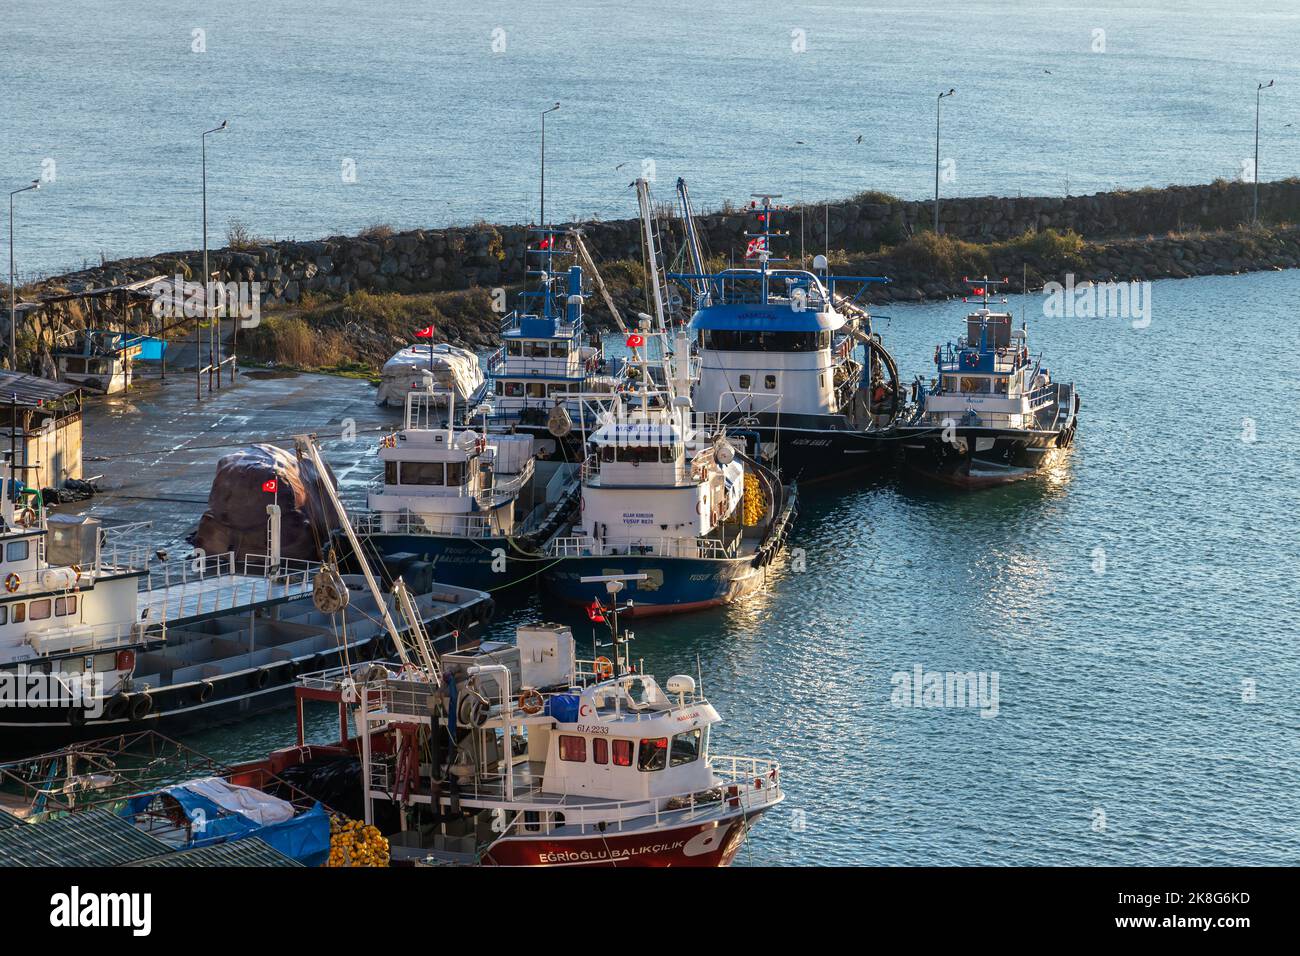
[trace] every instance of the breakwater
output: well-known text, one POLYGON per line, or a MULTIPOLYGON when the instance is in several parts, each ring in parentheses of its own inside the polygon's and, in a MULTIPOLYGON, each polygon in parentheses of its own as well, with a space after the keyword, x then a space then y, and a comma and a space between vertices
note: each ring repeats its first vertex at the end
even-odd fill
MULTIPOLYGON (((941 203, 941 235, 929 231, 933 205, 870 193, 842 202, 806 206, 802 224, 807 256, 829 248, 837 270, 890 276, 891 284, 871 288, 870 301, 917 301, 961 294, 963 275, 1005 275, 1016 289, 1024 270, 1030 289, 1070 272, 1079 280, 1152 279, 1300 267, 1300 179, 1292 179, 1260 185, 1261 226, 1248 229, 1252 200, 1251 184, 1225 182, 1069 197, 953 198, 941 203)), ((380 226, 358 236, 336 236, 308 242, 246 242, 210 252, 210 262, 223 281, 260 282, 264 306, 271 308, 340 299, 352 293, 396 294, 445 293, 516 285, 524 280, 528 226, 479 224, 467 227, 394 233, 380 226)), ((193 250, 117 261, 46 280, 27 292, 86 290, 162 275, 198 279, 202 253, 193 250)), ((616 264, 615 295, 630 303, 640 298, 640 231, 636 219, 578 223, 601 264, 616 264)), ((749 218, 744 209, 726 209, 698 217, 707 250, 724 261, 742 249, 749 218)), ((490 339, 496 328, 489 295, 476 295, 463 302, 451 338, 474 346, 490 339)), ((791 233, 789 254, 798 257, 801 209, 789 207, 781 224, 791 233)), ((78 325, 76 316, 65 311, 58 324, 78 325)), ((388 340, 372 343, 376 355, 388 348, 388 340)), ((364 324, 365 315, 348 314, 345 321, 364 324)), ((604 309, 593 301, 593 318, 599 320, 604 309)))

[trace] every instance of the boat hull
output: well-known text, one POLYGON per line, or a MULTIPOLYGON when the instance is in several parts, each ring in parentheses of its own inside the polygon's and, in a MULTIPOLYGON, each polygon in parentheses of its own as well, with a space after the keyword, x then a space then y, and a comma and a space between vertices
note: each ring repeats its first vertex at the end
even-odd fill
MULTIPOLYGON (((76 742, 150 730, 174 736, 238 721, 291 705, 298 675, 338 666, 346 649, 337 646, 278 663, 150 689, 147 714, 116 713, 113 701, 106 701, 101 714, 91 717, 80 709, 13 706, 0 706, 0 757, 13 758, 49 752, 76 742)), ((490 617, 492 602, 484 600, 480 606, 468 608, 448 617, 426 622, 426 626, 440 634, 434 638, 435 648, 470 645, 479 640, 490 617)), ((354 664, 390 658, 395 652, 390 636, 383 632, 348 643, 345 658, 354 664)))
POLYGON ((750 827, 767 808, 737 813, 718 820, 639 832, 618 832, 611 829, 605 833, 583 834, 565 838, 553 835, 505 838, 492 845, 482 858, 483 865, 508 866, 607 866, 668 867, 723 867, 731 864, 742 845, 750 827))
POLYGON ((372 533, 363 537, 363 546, 382 561, 389 561, 401 555, 412 555, 433 565, 434 579, 440 583, 479 590, 495 591, 533 581, 548 562, 541 553, 529 548, 526 541, 499 536, 475 538, 429 535, 372 533))
POLYGON ((899 437, 907 469, 926 478, 953 487, 972 490, 1003 485, 1035 477, 1054 466, 1072 442, 1074 430, 1073 426, 1058 432, 1031 432, 982 428, 955 428, 945 437, 935 429, 904 429, 899 437))
POLYGON ((543 585, 549 594, 570 605, 587 607, 595 600, 608 605, 609 595, 604 582, 582 583, 582 576, 646 574, 645 581, 629 581, 619 595, 619 602, 630 601, 634 605, 626 614, 639 617, 689 612, 727 604, 757 590, 764 581, 763 568, 753 556, 730 559, 679 558, 650 555, 611 555, 562 559, 542 572, 543 585))
POLYGON ((884 466, 894 459, 895 443, 888 441, 886 433, 850 428, 842 416, 822 415, 776 416, 766 412, 747 416, 744 423, 735 423, 735 429, 756 431, 764 449, 776 449, 777 455, 775 462, 784 482, 797 481, 801 484, 884 466))

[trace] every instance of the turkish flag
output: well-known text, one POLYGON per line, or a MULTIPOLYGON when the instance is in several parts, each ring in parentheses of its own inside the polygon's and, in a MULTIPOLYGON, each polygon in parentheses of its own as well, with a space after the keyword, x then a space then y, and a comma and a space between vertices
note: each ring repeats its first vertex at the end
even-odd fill
POLYGON ((985 292, 983 287, 976 287, 972 290, 975 295, 983 296, 985 292))
POLYGON ((262 488, 263 492, 272 493, 276 493, 278 489, 278 482, 276 478, 272 478, 262 483, 262 488))
POLYGON ((629 348, 638 348, 644 346, 645 342, 644 336, 634 333, 629 335, 626 341, 626 346, 629 348))
POLYGON ((605 620, 602 607, 598 600, 593 600, 592 604, 586 609, 590 620, 594 623, 603 623, 605 620))
POLYGON ((430 325, 424 328, 416 330, 414 334, 416 338, 432 339, 434 332, 434 327, 430 325))

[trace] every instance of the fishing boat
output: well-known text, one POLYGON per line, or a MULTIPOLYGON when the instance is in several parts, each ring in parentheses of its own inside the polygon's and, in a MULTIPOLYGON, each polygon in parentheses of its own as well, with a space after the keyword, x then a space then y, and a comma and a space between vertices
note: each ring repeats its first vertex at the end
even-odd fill
POLYGON ((620 580, 606 583, 611 654, 580 660, 570 627, 539 623, 518 628, 514 642, 485 642, 469 652, 435 654, 407 639, 399 669, 382 674, 333 673, 303 676, 301 699, 336 701, 343 731, 356 727, 359 735, 326 748, 300 742, 241 770, 262 769, 289 778, 312 793, 311 766, 336 766, 340 757, 355 756, 361 766, 364 821, 385 831, 393 864, 515 866, 725 866, 733 861, 758 818, 785 799, 779 765, 775 760, 714 754, 712 733, 721 718, 695 677, 675 674, 662 685, 633 664, 618 625, 620 580))
POLYGON ((622 360, 605 358, 600 335, 586 330, 583 311, 585 298, 583 266, 576 262, 563 271, 556 262, 557 257, 579 256, 581 237, 550 229, 537 229, 538 241, 527 252, 541 263, 527 274, 536 281, 536 287, 520 293, 523 305, 505 316, 500 327, 502 344, 485 362, 493 406, 491 424, 535 435, 541 448, 552 449, 558 444, 578 450, 589 426, 587 398, 609 395, 625 382, 622 360))
POLYGON ((505 433, 439 424, 454 407, 454 399, 432 388, 407 391, 403 428, 382 439, 377 453, 384 470, 373 482, 365 511, 351 513, 350 519, 369 558, 390 566, 412 557, 432 564, 433 577, 441 583, 492 590, 531 582, 544 564, 544 549, 572 517, 578 505, 578 465, 557 460, 537 460, 534 436, 525 432, 505 433))
POLYGON ((981 306, 967 316, 965 337, 935 348, 936 376, 928 385, 918 380, 914 383, 915 411, 898 430, 906 465, 913 471, 948 485, 970 489, 994 486, 1028 478, 1049 468, 1073 442, 1081 400, 1072 383, 1054 381, 1042 358, 1029 352, 1027 326, 1015 329, 1011 313, 990 310, 992 294, 1007 281, 986 279, 965 280, 981 306))
POLYGON ((748 211, 756 223, 747 233, 746 259, 755 265, 708 272, 683 181, 678 183, 693 272, 670 274, 686 290, 693 311, 688 327, 696 339, 699 372, 692 396, 697 410, 714 416, 721 425, 754 429, 763 442, 775 447, 778 466, 786 479, 813 480, 877 465, 893 458, 890 430, 904 404, 896 362, 872 328, 871 314, 859 301, 870 284, 887 281, 880 277, 831 275, 825 255, 815 257, 812 271, 801 268, 774 268, 774 243, 788 238, 788 233, 774 229, 775 195, 756 196, 748 211), (852 297, 838 290, 857 286, 852 297))
POLYGON ((543 586, 549 593, 570 604, 589 605, 603 593, 589 578, 601 574, 639 574, 628 590, 638 616, 689 611, 729 603, 762 586, 766 568, 780 551, 795 517, 797 497, 793 485, 783 484, 774 470, 759 461, 762 447, 757 435, 698 421, 690 398, 685 344, 672 348, 663 317, 647 183, 638 181, 650 266, 648 280, 655 290, 656 315, 642 318, 644 329, 626 339, 637 374, 599 417, 581 473, 580 519, 549 545, 548 554, 556 561, 542 572, 543 586), (660 347, 659 374, 652 374, 649 349, 657 341, 660 347))
MULTIPOLYGON (((96 518, 47 514, 36 497, 28 508, 16 509, 8 496, 0 496, 0 578, 0 754, 23 755, 54 749, 70 742, 144 730, 182 731, 247 717, 289 703, 298 674, 336 663, 340 652, 356 660, 384 656, 392 650, 388 635, 375 621, 382 611, 362 589, 362 581, 317 563, 279 557, 277 517, 269 520, 269 553, 237 560, 233 554, 170 556, 149 547, 149 523, 105 527, 96 518)), ((416 599, 428 629, 454 642, 474 640, 492 613, 492 600, 479 591, 441 585, 416 599)))

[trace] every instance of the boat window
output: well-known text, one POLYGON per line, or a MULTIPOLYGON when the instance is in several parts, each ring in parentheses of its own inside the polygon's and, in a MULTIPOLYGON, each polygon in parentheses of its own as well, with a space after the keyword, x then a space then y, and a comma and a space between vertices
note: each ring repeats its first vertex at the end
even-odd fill
POLYGON ((527 393, 529 397, 538 398, 544 398, 546 394, 545 383, 529 383, 527 386, 527 393))
POLYGON ((23 561, 27 559, 29 555, 29 542, 26 540, 21 540, 8 543, 5 550, 5 556, 7 561, 23 561))
POLYGON ((670 766, 677 766, 696 761, 700 757, 701 747, 701 729, 696 729, 673 736, 670 757, 670 766))
POLYGON ((518 341, 508 341, 506 344, 506 355, 511 356, 518 357, 522 355, 522 343, 518 341))
POLYGON ((25 621, 26 617, 26 606, 22 603, 18 603, 13 605, 12 606, 12 619, 14 623, 21 623, 25 621))
POLYGON ((505 381, 505 395, 508 397, 522 397, 524 393, 524 383, 516 381, 505 381))
POLYGON ((592 740, 592 762, 599 765, 606 765, 609 761, 609 743, 607 739, 602 737, 597 737, 592 740))
POLYGON ((30 602, 30 615, 32 620, 43 620, 49 618, 51 614, 51 601, 47 598, 30 602))
POLYGON ((616 461, 637 464, 643 462, 654 462, 659 460, 659 448, 655 446, 625 446, 617 448, 616 455, 616 461))
POLYGON ((568 354, 568 343, 564 342, 551 342, 550 353, 552 357, 566 358, 568 354))
POLYGON ((803 332, 784 332, 725 330, 707 330, 704 334, 706 348, 724 351, 758 351, 807 352, 830 347, 830 332, 815 331, 803 332))
POLYGON ((943 376, 943 387, 945 391, 955 392, 959 391, 959 380, 957 376, 943 376))
POLYGON ((1007 395, 1008 389, 1009 379, 1005 377, 995 380, 995 393, 1001 395, 1007 395))
POLYGON ((400 472, 402 485, 414 485, 435 486, 444 484, 444 466, 442 462, 402 462, 400 472))
POLYGON ((0 606, 0 625, 5 625, 8 621, 8 605, 4 606, 0 606))
POLYGON ((465 462, 450 462, 446 464, 446 486, 457 486, 465 484, 467 479, 467 467, 465 462))
POLYGON ((548 386, 549 395, 555 395, 561 393, 567 393, 569 390, 569 385, 562 383, 553 383, 548 386))
POLYGON ((738 387, 742 389, 750 389, 752 382, 751 376, 747 374, 740 374, 738 381, 738 387))
POLYGON ((54 604, 54 612, 55 616, 65 616, 76 613, 77 603, 77 598, 74 594, 68 596, 56 598, 54 604))
POLYGON ((633 741, 626 739, 616 739, 612 741, 613 762, 614 766, 630 767, 632 763, 633 747, 633 741))
POLYGON ((668 738, 658 738, 648 739, 642 738, 639 743, 638 762, 638 770, 645 772, 651 772, 665 769, 668 747, 668 738))
POLYGON ((969 376, 965 376, 961 378, 961 392, 965 394, 988 394, 991 389, 991 382, 987 377, 969 376))
POLYGON ((559 738, 559 754, 561 760, 572 762, 586 762, 586 738, 580 736, 562 735, 559 738))
POLYGON ((397 462, 387 460, 384 464, 384 483, 390 485, 398 485, 398 471, 397 462))
POLYGON ((678 445, 660 446, 660 461, 664 463, 672 463, 678 460, 682 453, 683 446, 678 445))
POLYGON ((529 357, 544 358, 549 357, 549 350, 547 342, 529 341, 525 346, 525 355, 529 357))
POLYGON ((611 445, 606 445, 601 447, 601 460, 605 462, 611 462, 615 461, 616 455, 615 447, 611 445))
POLYGON ((501 380, 496 380, 495 385, 495 394, 500 395, 504 395, 504 387, 505 383, 501 380))
POLYGON ((765 388, 769 390, 774 390, 776 387, 776 376, 770 374, 765 376, 764 381, 765 388))

